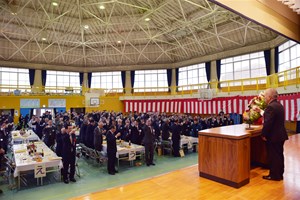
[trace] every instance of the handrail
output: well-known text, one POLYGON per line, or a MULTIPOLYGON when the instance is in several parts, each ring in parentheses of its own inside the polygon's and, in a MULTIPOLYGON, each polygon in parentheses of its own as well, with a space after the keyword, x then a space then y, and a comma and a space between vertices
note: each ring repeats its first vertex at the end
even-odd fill
MULTIPOLYGON (((242 92, 247 91, 254 90, 258 91, 266 88, 275 87, 283 87, 285 88, 290 85, 296 85, 297 88, 300 83, 300 66, 295 68, 276 73, 265 77, 260 77, 244 79, 221 81, 213 81, 208 83, 194 84, 178 86, 164 87, 133 88, 133 95, 138 96, 154 95, 152 96, 161 95, 175 94, 180 95, 191 95, 199 93, 199 90, 209 88, 215 91, 216 93, 221 92, 242 92)), ((132 95, 132 88, 121 88, 105 89, 97 88, 75 87, 47 86, 39 86, 17 85, 6 85, 2 84, 0 87, 0 95, 7 95, 5 96, 13 95, 15 90, 20 90, 22 95, 83 95, 88 92, 96 92, 103 96, 113 96, 132 95)))

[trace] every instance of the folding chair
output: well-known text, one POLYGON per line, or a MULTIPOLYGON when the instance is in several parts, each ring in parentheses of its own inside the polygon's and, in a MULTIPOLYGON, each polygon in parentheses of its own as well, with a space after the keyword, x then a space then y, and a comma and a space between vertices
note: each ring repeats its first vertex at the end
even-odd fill
POLYGON ((172 144, 172 140, 162 140, 161 144, 162 148, 162 154, 165 155, 165 150, 167 150, 171 156, 173 151, 172 144))

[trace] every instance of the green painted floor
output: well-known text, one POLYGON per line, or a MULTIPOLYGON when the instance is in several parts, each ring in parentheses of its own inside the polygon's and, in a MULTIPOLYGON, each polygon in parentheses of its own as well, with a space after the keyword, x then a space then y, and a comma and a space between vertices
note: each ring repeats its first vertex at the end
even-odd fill
POLYGON ((155 161, 156 165, 148 167, 144 165, 131 167, 128 162, 123 161, 120 166, 119 173, 114 176, 108 175, 106 171, 106 166, 100 166, 92 161, 81 158, 79 162, 81 178, 76 177, 77 181, 76 183, 65 184, 62 182, 56 182, 52 179, 50 182, 46 180, 44 186, 38 186, 34 183, 28 188, 23 188, 19 191, 13 190, 9 190, 7 186, 0 182, 0 188, 5 192, 0 197, 1 200, 25 200, 23 199, 32 200, 60 200, 102 190, 113 187, 118 186, 151 177, 159 175, 175 170, 190 166, 198 163, 198 153, 188 153, 182 158, 177 158, 169 156, 157 156, 155 161))

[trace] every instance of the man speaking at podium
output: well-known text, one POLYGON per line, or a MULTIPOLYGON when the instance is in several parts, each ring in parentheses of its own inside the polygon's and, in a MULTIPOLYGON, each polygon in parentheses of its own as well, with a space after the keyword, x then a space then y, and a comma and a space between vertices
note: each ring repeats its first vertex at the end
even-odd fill
POLYGON ((284 143, 288 138, 288 136, 284 125, 285 121, 284 113, 284 107, 277 101, 278 93, 276 89, 270 88, 265 91, 265 100, 268 105, 264 112, 260 111, 264 118, 262 133, 262 137, 264 141, 266 141, 267 150, 267 154, 270 167, 269 175, 263 177, 263 179, 269 180, 273 180, 278 181, 283 180, 284 166, 284 153, 283 155, 284 147, 284 143))

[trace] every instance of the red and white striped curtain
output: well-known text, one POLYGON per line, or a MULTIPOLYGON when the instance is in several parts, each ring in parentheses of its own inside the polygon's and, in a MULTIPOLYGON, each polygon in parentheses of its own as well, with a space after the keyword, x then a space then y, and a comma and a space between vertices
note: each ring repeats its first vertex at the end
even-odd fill
MULTIPOLYGON (((247 108, 249 101, 255 96, 236 96, 232 97, 228 97, 216 98, 209 100, 190 99, 154 100, 124 100, 124 104, 125 112, 135 111, 139 112, 156 112, 175 113, 198 114, 218 114, 222 110, 226 113, 235 113, 242 114, 247 108)), ((295 94, 281 95, 278 100, 285 108, 285 119, 292 121, 296 120, 296 116, 300 108, 300 94, 295 94)))

